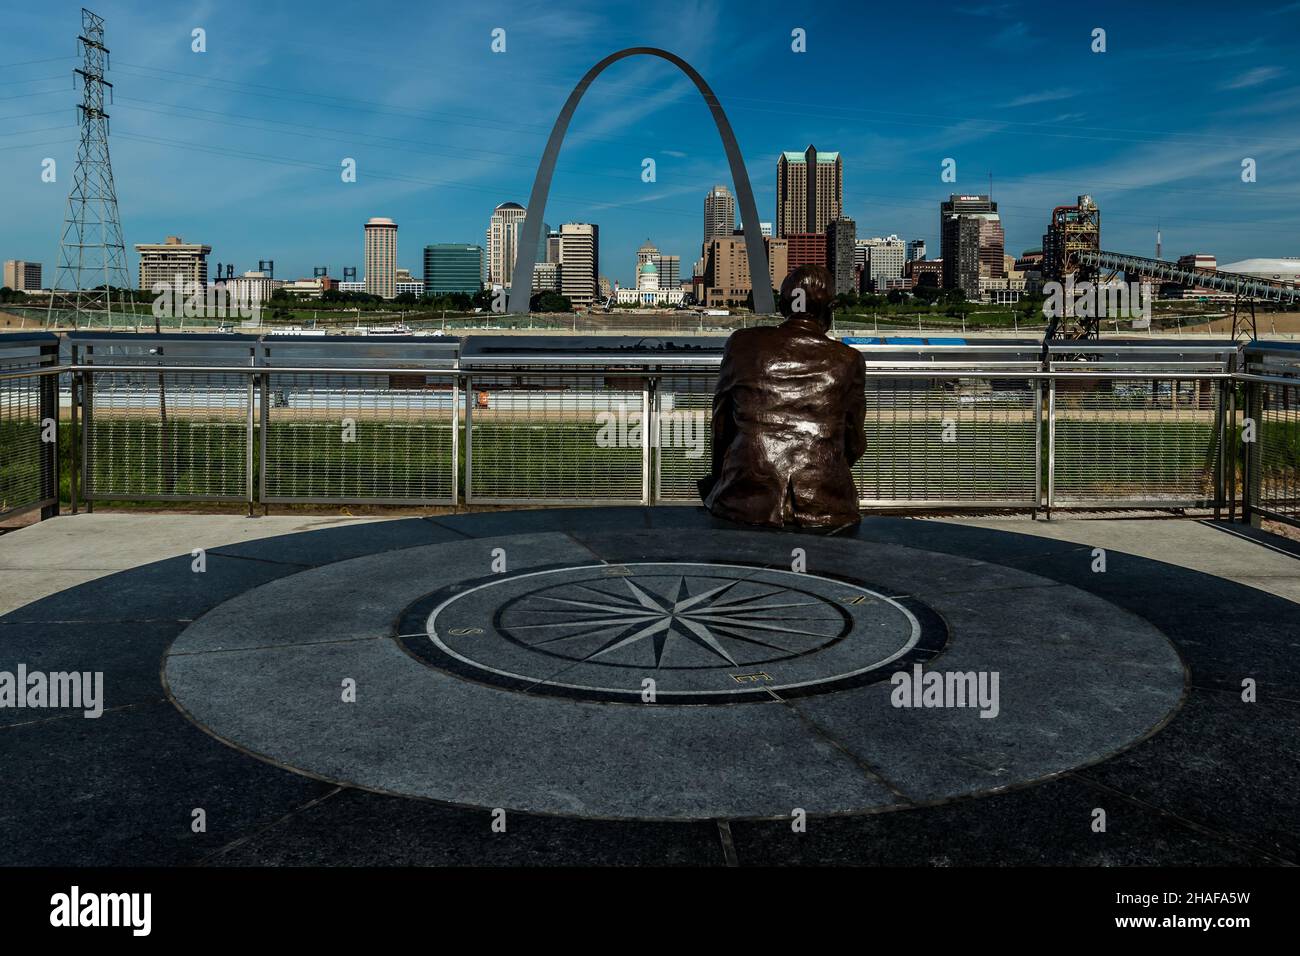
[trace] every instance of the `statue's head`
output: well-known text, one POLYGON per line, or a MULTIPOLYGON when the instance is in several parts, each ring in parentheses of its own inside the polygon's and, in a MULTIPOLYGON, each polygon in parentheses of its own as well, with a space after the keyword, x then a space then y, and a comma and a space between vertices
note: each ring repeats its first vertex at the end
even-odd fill
POLYGON ((786 277, 780 289, 779 310, 786 318, 811 318, 820 323, 824 329, 830 329, 835 294, 833 276, 826 267, 814 263, 798 267, 786 277))

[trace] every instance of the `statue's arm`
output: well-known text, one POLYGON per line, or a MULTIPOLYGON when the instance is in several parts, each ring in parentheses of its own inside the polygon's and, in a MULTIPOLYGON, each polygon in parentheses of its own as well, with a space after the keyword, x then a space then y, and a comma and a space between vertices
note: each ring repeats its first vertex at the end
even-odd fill
POLYGON ((861 355, 856 355, 853 365, 853 373, 846 403, 845 433, 846 437, 846 456, 850 466, 864 455, 866 447, 865 424, 865 364, 861 355))
POLYGON ((711 473, 715 478, 721 476, 723 460, 726 450, 731 444, 735 436, 735 424, 732 405, 732 391, 734 383, 734 375, 729 344, 723 358, 713 401, 712 434, 712 464, 711 473))

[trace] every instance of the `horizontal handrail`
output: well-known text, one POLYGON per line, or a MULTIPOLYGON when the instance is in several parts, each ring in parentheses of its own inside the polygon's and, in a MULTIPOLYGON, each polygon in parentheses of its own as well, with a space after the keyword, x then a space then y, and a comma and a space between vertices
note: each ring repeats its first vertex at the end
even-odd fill
MULTIPOLYGON (((238 374, 257 376, 272 374, 377 376, 390 375, 414 375, 481 378, 506 373, 521 377, 559 377, 556 369, 508 368, 454 368, 285 366, 159 365, 70 364, 0 372, 0 381, 37 376, 83 373, 238 374)), ((1013 378, 1033 380, 1101 379, 1120 380, 1252 379, 1241 373, 1190 368, 1181 371, 1141 370, 1122 371, 1077 369, 1044 371, 1013 368, 950 368, 926 364, 911 368, 867 368, 867 377, 912 379, 1013 378)), ((568 377, 624 377, 671 376, 673 372, 656 369, 569 367, 568 377)), ((1269 379, 1295 384, 1287 379, 1269 379)))

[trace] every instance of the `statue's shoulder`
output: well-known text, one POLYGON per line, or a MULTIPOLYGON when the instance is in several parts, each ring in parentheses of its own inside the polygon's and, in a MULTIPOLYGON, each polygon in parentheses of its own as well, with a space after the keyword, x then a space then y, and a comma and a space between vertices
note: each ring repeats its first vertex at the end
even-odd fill
POLYGON ((841 357, 843 361, 850 364, 865 363, 864 355, 856 349, 838 340, 831 340, 836 354, 841 357))
POLYGON ((765 338, 776 327, 764 326, 754 326, 733 331, 727 340, 726 349, 730 350, 747 347, 749 343, 765 338))

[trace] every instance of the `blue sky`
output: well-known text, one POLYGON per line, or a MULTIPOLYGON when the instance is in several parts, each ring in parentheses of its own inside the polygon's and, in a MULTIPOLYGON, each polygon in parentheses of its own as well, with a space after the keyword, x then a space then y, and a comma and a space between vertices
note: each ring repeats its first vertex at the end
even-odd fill
MULTIPOLYGON (((106 19, 115 91, 110 142, 126 243, 154 242, 171 233, 213 245, 212 262, 233 262, 239 272, 274 258, 277 278, 310 275, 313 265, 361 265, 362 223, 372 215, 399 222, 399 264, 419 274, 423 244, 482 241, 488 217, 500 201, 526 202, 546 134, 569 91, 589 66, 610 52, 633 45, 663 46, 690 61, 717 91, 744 151, 762 220, 774 220, 776 155, 812 143, 845 156, 845 205, 861 236, 889 234, 926 239, 937 256, 938 202, 951 192, 992 191, 1002 210, 1009 253, 1038 246, 1051 209, 1089 191, 1101 207, 1103 247, 1150 256, 1159 220, 1166 257, 1199 250, 1225 261, 1300 253, 1300 2, 1216 3, 929 3, 493 2, 135 2, 89 0, 106 19), (357 183, 340 181, 341 158, 357 159, 357 183), (940 182, 942 159, 957 160, 957 184, 940 182), (206 29, 207 53, 191 52, 191 30, 206 29), (491 30, 506 29, 506 53, 491 52, 491 30), (1256 160, 1257 182, 1241 182, 1241 160, 1256 160), (791 51, 793 29, 806 30, 807 53, 791 51), (1106 29, 1106 53, 1090 51, 1096 27, 1106 29)), ((659 59, 635 58, 611 66, 585 97, 565 143, 546 213, 547 222, 588 221, 601 225, 601 272, 626 284, 632 279, 636 249, 647 236, 689 268, 700 248, 703 195, 714 182, 731 182, 708 112, 689 81, 659 59), (657 182, 640 179, 646 157, 656 159, 657 182)), ((75 154, 73 67, 80 3, 9 4, 0 45, 0 257, 41 260, 50 282, 75 154), (44 157, 58 160, 58 182, 39 180, 44 157)))

